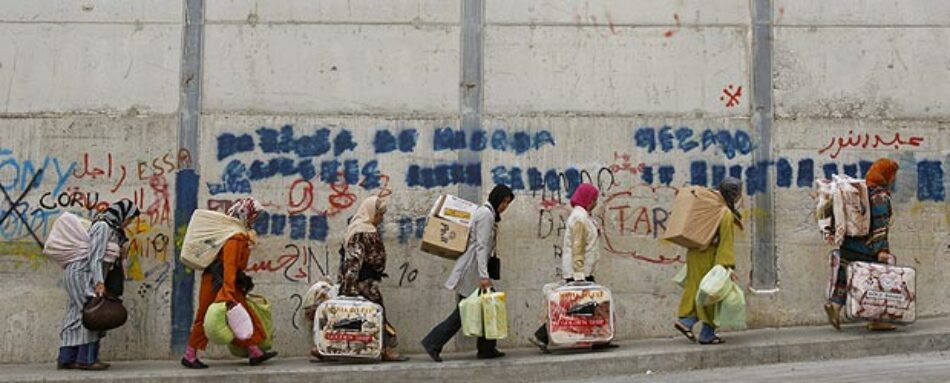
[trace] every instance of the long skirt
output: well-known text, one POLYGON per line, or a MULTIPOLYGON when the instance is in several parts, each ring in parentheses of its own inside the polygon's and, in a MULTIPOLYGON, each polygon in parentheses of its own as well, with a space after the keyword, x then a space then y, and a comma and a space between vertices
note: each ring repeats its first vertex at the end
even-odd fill
POLYGON ((89 298, 94 296, 94 291, 92 279, 92 273, 88 270, 86 262, 75 262, 68 265, 65 271, 64 284, 68 299, 66 311, 61 327, 60 335, 61 341, 61 347, 68 347, 79 346, 97 342, 105 334, 86 329, 82 324, 82 309, 89 298))

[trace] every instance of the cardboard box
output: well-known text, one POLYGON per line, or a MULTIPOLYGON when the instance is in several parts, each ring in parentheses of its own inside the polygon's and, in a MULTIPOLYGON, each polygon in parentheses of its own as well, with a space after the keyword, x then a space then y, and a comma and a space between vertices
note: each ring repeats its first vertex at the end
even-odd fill
POLYGON ((704 249, 708 247, 718 230, 719 224, 723 216, 728 209, 722 196, 716 191, 703 187, 692 186, 680 189, 673 201, 673 207, 666 225, 666 230, 662 239, 690 249, 704 249))
POLYGON ((447 194, 439 197, 430 215, 434 215, 440 218, 448 220, 469 228, 474 215, 479 205, 457 197, 447 194))
POLYGON ((465 252, 468 242, 470 226, 478 205, 451 195, 441 195, 431 211, 424 230, 421 251, 454 261, 465 252))

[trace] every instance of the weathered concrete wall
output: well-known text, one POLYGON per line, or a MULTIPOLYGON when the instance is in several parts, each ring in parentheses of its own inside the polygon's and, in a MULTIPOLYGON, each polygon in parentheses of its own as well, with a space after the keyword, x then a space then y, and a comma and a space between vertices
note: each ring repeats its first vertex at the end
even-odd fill
MULTIPOLYGON (((56 218, 65 210, 91 217, 90 206, 126 198, 133 200, 145 213, 135 229, 130 262, 127 267, 126 305, 131 313, 128 325, 109 335, 102 347, 106 358, 166 358, 169 341, 170 270, 175 261, 171 210, 174 206, 174 171, 190 158, 186 152, 179 156, 177 141, 178 77, 181 55, 181 3, 160 1, 109 2, 0 1, 0 124, 0 183, 13 201, 23 198, 16 208, 24 216, 9 215, 0 226, 0 321, 9 325, 0 335, 0 362, 51 361, 59 344, 58 332, 66 301, 61 282, 62 269, 45 259, 30 229, 43 241, 56 218)), ((3 198, 0 211, 7 213, 10 203, 3 198)))
MULTIPOLYGON (((832 171, 861 175, 868 162, 885 155, 901 161, 892 247, 902 263, 918 267, 921 315, 946 315, 950 308, 935 292, 948 287, 937 272, 950 247, 950 215, 945 198, 950 144, 945 83, 950 79, 950 54, 946 51, 948 7, 938 0, 909 4, 869 0, 835 3, 774 0, 773 85, 775 116, 768 164, 752 160, 762 141, 752 123, 753 46, 750 1, 589 1, 572 6, 558 1, 485 1, 482 129, 463 133, 460 120, 461 1, 436 0, 281 2, 233 0, 207 2, 199 156, 177 150, 177 122, 182 6, 177 2, 139 1, 131 5, 38 3, 30 6, 0 3, 0 31, 14 37, 14 46, 0 46, 0 133, 0 182, 15 198, 25 190, 30 222, 42 241, 50 223, 62 210, 85 211, 79 207, 44 207, 43 193, 71 190, 98 192, 100 201, 131 197, 151 212, 139 227, 141 248, 130 266, 132 323, 104 341, 109 358, 169 357, 170 305, 175 171, 196 158, 200 171, 199 207, 222 210, 236 196, 251 192, 269 207, 256 229, 263 235, 251 268, 260 292, 273 299, 278 348, 283 355, 302 355, 309 349, 311 334, 300 317, 301 294, 319 276, 335 277, 343 231, 359 200, 374 193, 389 195, 391 207, 383 229, 389 256, 389 278, 383 283, 388 312, 408 351, 418 350, 417 341, 451 310, 455 298, 441 286, 453 264, 418 251, 425 214, 435 196, 474 187, 484 195, 495 182, 512 185, 519 196, 501 224, 499 253, 504 260, 502 288, 509 292, 511 337, 502 346, 522 345, 540 321, 540 286, 556 277, 568 193, 581 179, 601 186, 602 260, 597 276, 615 292, 621 338, 667 335, 680 292, 669 282, 685 252, 659 240, 675 188, 689 184, 714 184, 726 174, 740 175, 747 184, 746 215, 775 218, 778 291, 750 296, 750 321, 754 327, 820 323, 828 251, 815 235, 809 190, 814 178, 832 171), (774 200, 773 211, 753 210, 755 198, 769 192, 774 200), (30 189, 28 176, 46 163, 52 171, 30 189)), ((45 261, 21 222, 12 216, 0 226, 0 288, 16 293, 0 295, 0 317, 22 330, 0 332, 0 362, 48 360, 53 356, 64 297, 58 282, 62 271, 45 261)), ((746 283, 753 263, 752 242, 757 229, 751 223, 738 242, 739 268, 746 283)))

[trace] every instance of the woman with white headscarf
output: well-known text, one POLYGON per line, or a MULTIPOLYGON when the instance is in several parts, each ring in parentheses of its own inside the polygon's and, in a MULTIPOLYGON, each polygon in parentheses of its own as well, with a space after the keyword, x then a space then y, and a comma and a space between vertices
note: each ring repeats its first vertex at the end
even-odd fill
MULTIPOLYGON (((351 218, 346 234, 339 276, 340 295, 349 296, 361 296, 373 302, 383 306, 383 299, 379 287, 382 278, 387 276, 385 272, 386 264, 386 251, 381 237, 376 226, 382 223, 387 207, 386 201, 375 196, 371 196, 361 203, 355 216, 351 218)), ((384 331, 383 344, 384 348, 382 357, 384 361, 400 362, 409 360, 394 350, 398 342, 395 328, 389 323, 387 312, 384 308, 384 331)))
POLYGON ((208 309, 213 303, 226 302, 229 309, 238 303, 246 308, 253 325, 253 334, 248 340, 234 339, 231 344, 248 350, 249 365, 256 366, 274 357, 278 353, 271 351, 264 352, 258 345, 266 338, 265 328, 253 309, 248 306, 245 295, 253 288, 253 281, 244 272, 248 265, 251 247, 255 240, 252 228, 263 207, 254 197, 245 197, 235 201, 226 214, 244 223, 244 231, 229 237, 219 252, 215 261, 205 269, 202 275, 198 307, 187 346, 181 362, 184 367, 194 369, 203 369, 209 367, 198 359, 197 351, 205 349, 209 341, 204 330, 204 319, 208 309))
POLYGON ((105 334, 86 329, 82 323, 82 310, 87 301, 94 296, 102 296, 106 293, 105 274, 111 267, 122 267, 120 260, 106 253, 110 243, 114 243, 125 249, 128 239, 124 229, 141 213, 130 200, 122 200, 111 205, 102 213, 98 215, 88 232, 90 238, 88 254, 66 265, 64 283, 68 296, 66 313, 60 332, 61 343, 58 359, 58 369, 104 370, 109 368, 109 364, 99 362, 99 339, 105 334))

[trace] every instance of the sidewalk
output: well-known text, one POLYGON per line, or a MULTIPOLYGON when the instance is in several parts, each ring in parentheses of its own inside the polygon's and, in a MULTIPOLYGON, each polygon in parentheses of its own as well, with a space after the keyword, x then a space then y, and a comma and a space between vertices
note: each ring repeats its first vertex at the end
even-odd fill
POLYGON ((415 382, 424 381, 509 382, 533 382, 642 374, 648 371, 673 371, 792 362, 801 362, 842 358, 855 358, 880 355, 929 352, 950 350, 950 317, 919 320, 916 324, 888 333, 867 333, 861 324, 847 325, 840 334, 828 326, 754 330, 724 334, 727 344, 715 346, 702 346, 688 343, 683 337, 620 342, 621 348, 599 352, 566 352, 544 355, 534 349, 510 350, 508 358, 488 361, 476 360, 472 354, 443 355, 447 362, 434 364, 426 355, 414 355, 411 362, 396 364, 311 363, 305 358, 276 359, 263 367, 248 367, 240 360, 206 361, 212 367, 207 370, 187 370, 179 366, 177 361, 114 362, 112 370, 106 372, 56 371, 53 363, 33 365, 0 365, 0 382, 164 382, 200 382, 257 383, 314 381, 319 382, 415 382))

